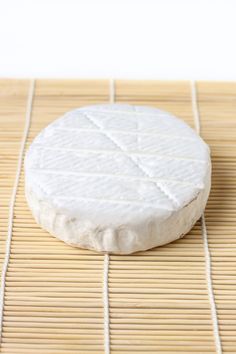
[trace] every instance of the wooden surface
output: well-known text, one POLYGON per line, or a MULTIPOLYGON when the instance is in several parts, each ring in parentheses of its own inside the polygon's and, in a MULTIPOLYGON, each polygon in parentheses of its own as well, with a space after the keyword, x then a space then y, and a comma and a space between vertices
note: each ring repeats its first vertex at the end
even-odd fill
MULTIPOLYGON (((1 353, 16 354, 34 354, 104 353, 102 284, 104 256, 90 251, 73 248, 54 238, 37 226, 27 207, 24 195, 24 175, 22 170, 15 205, 10 261, 7 274, 1 353)), ((199 221, 191 232, 184 238, 166 246, 128 256, 111 256, 109 276, 111 354, 143 353, 216 353, 206 274, 206 268, 201 227, 199 221)), ((212 279, 220 330, 220 336, 224 353, 236 353, 236 156, 236 83, 197 82, 198 101, 201 118, 202 135, 211 147, 213 167, 212 190, 205 214, 211 258, 212 279)), ((0 234, 1 266, 4 258, 8 219, 8 208, 15 176, 20 144, 24 127, 29 80, 0 80, 0 234)), ((105 80, 37 80, 27 147, 41 129, 64 112, 83 105, 109 101, 109 83, 105 80)), ((116 101, 155 106, 173 113, 182 118, 193 127, 190 82, 127 81, 117 80, 116 85, 116 101)))

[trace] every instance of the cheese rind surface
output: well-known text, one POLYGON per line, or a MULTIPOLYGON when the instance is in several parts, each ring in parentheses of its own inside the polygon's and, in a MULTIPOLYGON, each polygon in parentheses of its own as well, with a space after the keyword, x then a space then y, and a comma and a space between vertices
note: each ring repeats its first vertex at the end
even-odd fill
POLYGON ((187 124, 170 114, 155 108, 118 104, 104 104, 80 108, 67 113, 41 131, 30 146, 25 159, 25 188, 27 201, 37 222, 54 236, 74 246, 112 253, 127 254, 165 244, 177 239, 187 233, 203 213, 209 195, 211 180, 211 165, 209 148, 204 142, 187 124))

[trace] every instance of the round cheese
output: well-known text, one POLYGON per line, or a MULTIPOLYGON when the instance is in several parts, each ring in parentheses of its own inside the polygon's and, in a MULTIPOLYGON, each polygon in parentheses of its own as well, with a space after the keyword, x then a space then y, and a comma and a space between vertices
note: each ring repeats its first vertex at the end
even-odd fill
POLYGON ((49 125, 35 138, 26 155, 25 164, 25 188, 27 201, 38 224, 55 236, 71 245, 103 252, 126 254, 159 246, 177 239, 186 234, 200 217, 204 210, 209 195, 211 179, 211 166, 209 148, 204 142, 187 124, 170 114, 155 108, 122 104, 104 104, 85 107, 73 110, 49 125))

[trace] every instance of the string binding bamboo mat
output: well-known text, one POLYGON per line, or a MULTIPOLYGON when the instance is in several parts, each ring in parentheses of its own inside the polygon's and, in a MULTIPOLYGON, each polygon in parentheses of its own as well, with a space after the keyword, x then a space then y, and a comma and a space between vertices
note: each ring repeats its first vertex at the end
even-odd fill
POLYGON ((198 82, 194 91, 189 82, 132 81, 116 80, 113 88, 107 80, 36 80, 33 91, 30 80, 0 80, 0 190, 1 206, 0 232, 1 268, 5 263, 7 237, 11 232, 10 256, 6 274, 1 343, 1 353, 49 354, 90 353, 166 353, 236 353, 236 266, 235 213, 236 189, 235 185, 236 165, 236 83, 198 82), (108 290, 109 310, 109 347, 104 347, 104 289, 104 256, 90 251, 72 248, 57 240, 37 226, 28 210, 24 196, 24 173, 21 167, 14 201, 13 196, 20 150, 27 117, 30 123, 23 154, 37 133, 50 122, 68 110, 88 104, 107 102, 111 99, 112 88, 116 102, 151 105, 171 112, 184 119, 191 127, 196 127, 196 117, 200 119, 201 135, 211 147, 213 167, 212 191, 205 213, 205 222, 198 222, 186 237, 166 246, 128 256, 109 256, 108 290), (9 218, 12 200, 14 204, 12 226, 9 230, 9 218))

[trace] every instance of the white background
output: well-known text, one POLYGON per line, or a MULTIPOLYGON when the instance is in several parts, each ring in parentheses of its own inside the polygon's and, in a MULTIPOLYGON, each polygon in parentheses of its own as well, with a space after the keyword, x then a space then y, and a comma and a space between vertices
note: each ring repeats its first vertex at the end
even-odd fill
POLYGON ((236 0, 83 0, 0 0, 0 77, 56 77, 99 78, 174 79, 236 80, 236 0))

